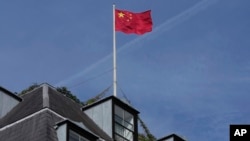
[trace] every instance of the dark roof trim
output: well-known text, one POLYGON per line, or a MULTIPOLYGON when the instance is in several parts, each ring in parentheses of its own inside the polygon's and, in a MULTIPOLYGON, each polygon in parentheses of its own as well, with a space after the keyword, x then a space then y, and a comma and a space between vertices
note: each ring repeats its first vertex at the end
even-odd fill
POLYGON ((101 103, 102 103, 111 99, 115 101, 115 102, 120 104, 122 107, 127 107, 125 108, 131 109, 137 113, 138 115, 139 113, 139 111, 134 108, 130 105, 126 103, 118 98, 114 96, 111 96, 107 97, 96 102, 92 104, 84 106, 83 108, 82 106, 82 111, 84 111, 90 108, 100 104, 101 103))
POLYGON ((0 91, 2 91, 10 96, 14 98, 20 102, 22 101, 22 98, 21 98, 15 94, 4 88, 0 86, 0 91))
POLYGON ((176 134, 172 133, 174 134, 171 134, 162 138, 161 138, 156 141, 162 141, 168 139, 172 137, 177 138, 177 139, 185 141, 185 140, 176 134))
POLYGON ((86 137, 87 134, 88 138, 90 138, 94 140, 96 140, 100 138, 101 137, 99 137, 91 132, 90 132, 87 130, 79 126, 73 122, 67 119, 65 120, 64 120, 60 122, 59 122, 55 125, 60 126, 66 124, 67 124, 68 128, 69 127, 68 129, 75 131, 77 131, 77 133, 83 135, 81 136, 86 137))

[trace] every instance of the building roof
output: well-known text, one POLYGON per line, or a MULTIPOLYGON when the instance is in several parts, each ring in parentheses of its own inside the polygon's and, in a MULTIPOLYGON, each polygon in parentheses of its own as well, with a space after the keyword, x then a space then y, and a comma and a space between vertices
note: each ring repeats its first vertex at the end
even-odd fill
POLYGON ((15 125, 7 126, 3 127, 5 128, 0 129, 0 140, 9 141, 16 141, 20 140, 27 141, 53 141, 58 141, 56 131, 53 127, 56 121, 61 120, 63 120, 62 119, 51 112, 51 111, 45 109, 34 114, 28 118, 24 119, 18 123, 13 124, 15 125))
POLYGON ((35 141, 45 141, 43 140, 57 141, 56 130, 55 132, 54 126, 59 122, 63 120, 69 119, 70 121, 79 122, 83 124, 88 130, 94 133, 103 139, 108 141, 113 140, 109 136, 90 119, 86 114, 81 111, 81 105, 80 105, 64 95, 59 93, 56 89, 51 86, 47 84, 42 84, 41 86, 32 91, 20 96, 23 100, 6 115, 0 120, 0 140, 10 141, 19 140, 27 140, 31 139, 35 141), (46 133, 45 129, 49 129, 48 133, 46 133), (13 131, 16 131, 14 135, 13 131), (33 139, 38 138, 40 139, 33 139))
POLYGON ((174 141, 185 141, 185 140, 176 134, 171 134, 169 135, 164 137, 157 140, 158 141, 165 141, 171 138, 174 138, 174 141))

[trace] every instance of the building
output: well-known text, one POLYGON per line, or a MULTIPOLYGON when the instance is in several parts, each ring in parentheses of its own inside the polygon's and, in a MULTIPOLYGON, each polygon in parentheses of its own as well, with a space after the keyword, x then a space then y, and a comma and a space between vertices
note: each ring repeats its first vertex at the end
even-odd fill
POLYGON ((0 141, 17 141, 21 140, 26 141, 138 141, 138 125, 137 121, 139 112, 128 104, 113 96, 109 96, 90 105, 82 106, 60 93, 53 87, 48 84, 42 84, 37 88, 20 96, 20 97, 1 87, 0 88, 0 141))
POLYGON ((179 136, 175 134, 170 134, 172 135, 169 135, 160 139, 157 140, 159 141, 186 141, 184 139, 179 136))

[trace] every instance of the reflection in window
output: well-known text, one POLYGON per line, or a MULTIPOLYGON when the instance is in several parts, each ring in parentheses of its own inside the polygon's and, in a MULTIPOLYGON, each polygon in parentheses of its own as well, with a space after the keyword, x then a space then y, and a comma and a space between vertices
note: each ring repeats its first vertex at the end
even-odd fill
POLYGON ((129 113, 123 109, 117 106, 115 106, 115 139, 118 141, 133 141, 134 124, 134 119, 133 115, 129 113))
POLYGON ((71 130, 69 130, 69 141, 88 141, 88 140, 75 132, 71 130))

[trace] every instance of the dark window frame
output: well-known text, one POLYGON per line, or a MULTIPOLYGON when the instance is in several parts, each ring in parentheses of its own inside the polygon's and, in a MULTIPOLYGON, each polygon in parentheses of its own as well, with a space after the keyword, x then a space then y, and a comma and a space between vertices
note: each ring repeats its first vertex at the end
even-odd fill
POLYGON ((78 134, 84 138, 91 141, 94 141, 99 139, 99 137, 89 132, 75 124, 70 121, 67 120, 65 121, 67 126, 66 127, 66 140, 69 141, 69 138, 70 130, 78 134))
MULTIPOLYGON (((125 111, 129 113, 133 116, 134 131, 132 132, 133 136, 133 141, 138 141, 138 114, 139 112, 120 100, 116 98, 113 98, 112 103, 112 120, 113 128, 112 126, 113 133, 113 137, 115 141, 115 137, 117 134, 120 138, 121 137, 126 140, 127 139, 123 137, 115 132, 115 123, 116 125, 115 116, 115 106, 117 106, 124 110, 125 111)), ((126 127, 123 129, 127 129, 126 127)))

